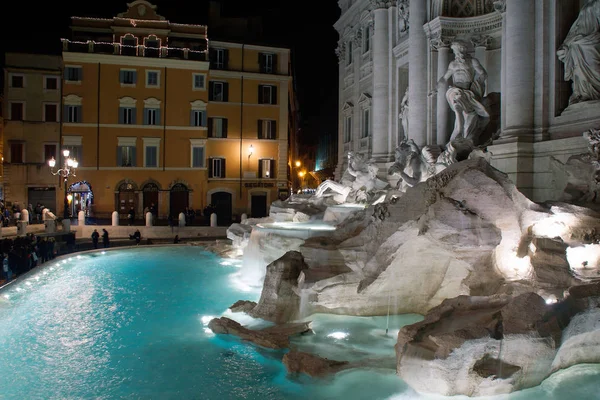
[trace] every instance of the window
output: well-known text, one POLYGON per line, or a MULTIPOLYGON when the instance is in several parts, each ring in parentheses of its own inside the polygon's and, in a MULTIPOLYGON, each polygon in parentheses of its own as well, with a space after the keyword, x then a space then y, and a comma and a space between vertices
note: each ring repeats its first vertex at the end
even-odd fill
POLYGON ((210 60, 211 68, 216 69, 227 69, 228 63, 228 53, 227 49, 222 49, 216 48, 218 49, 211 49, 210 54, 210 60))
POLYGON ((20 74, 11 74, 10 81, 10 87, 13 88, 24 88, 24 75, 20 74))
POLYGON ((209 178, 225 178, 226 174, 225 167, 225 161, 227 161, 223 158, 210 158, 209 161, 209 178))
POLYGON ((206 127, 207 125, 207 119, 206 112, 201 110, 191 110, 191 117, 190 124, 191 126, 202 127, 206 127))
POLYGON ((259 178, 275 178, 275 160, 271 159, 260 159, 259 162, 258 168, 258 172, 259 178))
POLYGON ((58 88, 58 78, 54 76, 48 76, 44 77, 44 89, 49 90, 57 90, 58 88))
POLYGON ((277 104, 277 87, 273 85, 259 85, 259 89, 258 93, 259 97, 258 102, 260 104, 277 104))
POLYGON ((57 156, 57 145, 55 144, 44 144, 44 158, 43 162, 45 163, 49 160, 53 158, 56 160, 57 156))
POLYGON ((117 167, 136 167, 136 147, 131 145, 126 146, 117 146, 117 167))
POLYGON ((205 158, 204 156, 205 150, 204 146, 192 146, 192 167, 195 168, 204 168, 205 166, 205 158))
POLYGON ((78 82, 82 80, 82 67, 65 67, 64 73, 64 77, 65 81, 74 82, 78 82))
POLYGON ((276 139, 276 120, 258 120, 258 139, 276 139))
POLYGON ((362 138, 368 137, 370 134, 370 109, 363 109, 362 114, 362 138))
POLYGON ((160 87, 160 76, 159 71, 155 71, 147 70, 146 73, 146 87, 151 87, 156 88, 160 87))
POLYGON ((208 136, 212 138, 227 138, 227 132, 228 120, 225 118, 208 118, 208 136))
POLYGON ((23 152, 24 148, 24 144, 20 142, 12 142, 14 143, 10 143, 11 159, 10 158, 11 163, 23 163, 24 161, 24 156, 23 152))
POLYGON ((363 47, 363 53, 366 53, 370 51, 370 42, 371 30, 369 26, 365 26, 367 27, 363 28, 363 42, 364 40, 363 47))
POLYGON ((272 53, 259 53, 259 65, 261 73, 275 73, 276 71, 277 59, 277 55, 272 53))
POLYGON ((82 162, 82 156, 83 154, 81 145, 64 145, 63 147, 64 149, 68 149, 70 152, 69 157, 78 161, 78 167, 80 167, 83 165, 82 162))
POLYGON ((145 149, 145 167, 158 167, 158 147, 156 146, 146 146, 145 149))
POLYGON ((123 85, 135 85, 137 82, 137 72, 134 70, 120 70, 120 83, 123 85))
POLYGON ((44 104, 44 121, 47 122, 58 122, 58 105, 56 104, 51 104, 48 103, 44 104))
POLYGON ((24 119, 24 103, 22 102, 11 102, 10 105, 10 119, 16 121, 23 121, 24 119))
POLYGON ((345 118, 344 131, 344 142, 347 143, 351 141, 352 139, 352 116, 346 116, 345 118))
POLYGON ((82 106, 72 105, 66 105, 64 109, 64 116, 65 122, 72 123, 78 123, 82 122, 82 106))
POLYGON ((145 108, 144 111, 144 125, 160 125, 160 109, 156 108, 145 108))
POLYGON ((198 73, 194 73, 192 77, 193 77, 193 89, 196 90, 205 90, 205 84, 206 78, 205 74, 198 73))
POLYGON ((351 40, 347 42, 346 61, 346 65, 348 66, 352 64, 353 60, 353 43, 351 40))
POLYGON ((119 124, 136 124, 136 108, 132 107, 120 107, 119 110, 119 124))
POLYGON ((211 81, 209 85, 209 101, 215 101, 228 102, 228 83, 226 82, 215 81, 211 81))

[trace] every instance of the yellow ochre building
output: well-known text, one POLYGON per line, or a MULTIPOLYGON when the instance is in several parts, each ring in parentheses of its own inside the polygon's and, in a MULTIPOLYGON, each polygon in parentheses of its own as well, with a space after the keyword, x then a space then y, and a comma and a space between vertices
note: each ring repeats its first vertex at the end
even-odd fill
MULTIPOLYGON (((198 211, 212 203, 216 208, 220 224, 244 213, 255 218, 266 215, 270 203, 280 197, 287 197, 289 189, 288 175, 289 165, 288 136, 293 134, 289 126, 289 110, 293 95, 289 49, 209 40, 206 26, 173 23, 158 14, 155 6, 143 0, 128 3, 128 10, 111 19, 72 17, 72 38, 62 40, 63 78, 61 82, 61 113, 60 150, 67 149, 79 163, 76 176, 68 181, 69 191, 73 196, 70 206, 73 216, 80 210, 97 217, 108 217, 115 209, 123 216, 133 207, 139 219, 145 207, 156 206, 159 218, 166 218, 170 212, 175 217, 188 206, 198 211)), ((64 193, 57 185, 57 204, 62 204, 64 193)))

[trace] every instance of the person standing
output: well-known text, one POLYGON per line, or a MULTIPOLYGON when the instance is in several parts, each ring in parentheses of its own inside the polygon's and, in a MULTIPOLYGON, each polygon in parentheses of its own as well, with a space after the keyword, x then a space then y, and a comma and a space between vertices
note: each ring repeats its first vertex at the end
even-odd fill
POLYGON ((133 207, 131 207, 129 211, 128 216, 129 226, 132 226, 134 224, 135 216, 135 212, 133 207))
POLYGON ((94 248, 95 249, 99 248, 98 247, 99 239, 99 234, 95 228, 94 231, 91 236, 94 248))
POLYGON ((109 246, 109 235, 105 228, 104 230, 103 228, 103 236, 102 234, 104 248, 108 248, 109 246))

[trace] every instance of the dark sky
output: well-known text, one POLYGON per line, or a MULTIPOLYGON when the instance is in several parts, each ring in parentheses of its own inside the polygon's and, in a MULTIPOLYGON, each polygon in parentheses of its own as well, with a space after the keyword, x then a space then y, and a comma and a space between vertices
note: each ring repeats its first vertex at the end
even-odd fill
MULTIPOLYGON (((334 51, 338 40, 333 24, 340 17, 336 0, 303 0, 299 1, 279 0, 249 0, 244 1, 222 0, 224 13, 237 16, 258 15, 263 16, 265 41, 292 48, 297 92, 303 121, 306 125, 303 141, 312 142, 319 134, 335 132, 337 123, 337 59, 334 51)), ((127 10, 127 1, 103 0, 98 1, 72 0, 48 1, 34 3, 21 0, 10 4, 10 9, 2 8, 4 37, 0 42, 0 52, 10 51, 60 54, 60 37, 69 37, 70 16, 104 17, 109 18, 127 10), (10 22, 10 14, 19 19, 14 24, 10 22)), ((153 4, 157 5, 157 12, 173 23, 207 24, 208 0, 183 1, 177 0, 153 0, 153 4)))

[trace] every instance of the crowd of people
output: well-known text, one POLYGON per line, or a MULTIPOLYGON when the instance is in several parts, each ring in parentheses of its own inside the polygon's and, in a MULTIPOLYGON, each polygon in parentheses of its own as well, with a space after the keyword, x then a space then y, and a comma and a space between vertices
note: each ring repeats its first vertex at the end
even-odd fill
POLYGON ((0 256, 2 260, 3 270, 3 274, 2 278, 9 282, 14 277, 30 270, 35 267, 55 258, 57 252, 57 248, 54 237, 44 238, 30 233, 24 236, 13 238, 5 238, 0 241, 0 256))
MULTIPOLYGON (((0 200, 0 222, 3 227, 13 226, 16 225, 17 221, 21 220, 21 216, 23 208, 17 203, 13 203, 11 207, 5 206, 4 202, 0 200)), ((34 208, 30 203, 26 208, 29 216, 28 221, 29 224, 38 223, 43 223, 42 216, 45 206, 38 202, 34 208)))

